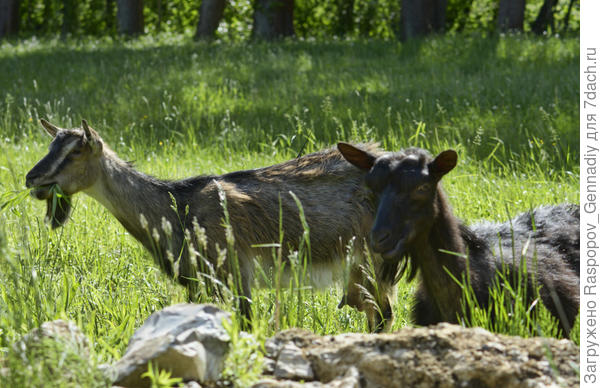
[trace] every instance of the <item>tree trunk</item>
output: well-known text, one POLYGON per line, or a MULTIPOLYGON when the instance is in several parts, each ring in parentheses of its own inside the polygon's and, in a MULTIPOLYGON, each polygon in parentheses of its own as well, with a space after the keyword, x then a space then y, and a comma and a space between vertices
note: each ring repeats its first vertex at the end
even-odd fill
POLYGON ((135 35, 142 34, 144 30, 143 3, 143 0, 117 0, 117 14, 118 32, 127 35, 135 35))
POLYGON ((532 31, 536 34, 540 35, 544 33, 549 25, 554 32, 554 8, 558 0, 545 0, 535 20, 531 25, 532 31))
POLYGON ((76 32, 78 23, 78 2, 75 0, 63 0, 62 14, 63 18, 61 28, 61 35, 64 39, 68 34, 72 34, 76 32))
POLYGON ((425 12, 428 30, 432 32, 443 32, 445 27, 446 16, 447 0, 430 0, 424 1, 425 7, 425 12))
POLYGON ((199 19, 195 36, 195 39, 211 39, 213 38, 221 20, 222 19, 226 3, 226 0, 203 0, 200 8, 199 19))
MULTIPOLYGON (((54 1, 50 0, 44 0, 43 3, 44 7, 43 8, 42 18, 42 22, 38 30, 43 34, 48 34, 51 30, 51 20, 55 12, 54 7, 54 1)), ((29 18, 28 22, 31 23, 31 18, 29 18)), ((28 12, 28 17, 30 14, 28 12)))
POLYGON ((420 0, 402 0, 401 17, 402 26, 401 35, 404 40, 408 40, 425 34, 426 32, 422 4, 420 0))
POLYGON ((343 36, 353 32, 354 28, 354 0, 338 0, 336 1, 338 8, 338 22, 335 28, 335 33, 339 36, 343 36))
POLYGON ((18 32, 19 22, 19 0, 0 0, 0 38, 10 35, 14 35, 18 32))
POLYGON ((162 24, 163 12, 162 0, 157 0, 156 3, 157 12, 157 16, 156 31, 159 32, 160 32, 161 24, 162 24))
POLYGON ((420 36, 424 36, 432 32, 443 32, 445 24, 447 0, 403 0, 401 9, 402 33, 402 38, 405 40, 420 36))
POLYGON ((293 16, 294 4, 294 0, 256 0, 254 9, 253 32, 254 37, 260 39, 271 39, 294 35, 293 16))
POLYGON ((115 24, 114 0, 105 0, 104 18, 106 33, 110 34, 114 32, 115 24))
POLYGON ((568 29, 569 22, 570 16, 575 0, 570 0, 566 15, 565 16, 563 20, 563 33, 566 33, 568 29))
POLYGON ((525 6, 525 0, 500 0, 498 14, 498 28, 500 32, 506 32, 512 30, 522 31, 523 27, 525 6))

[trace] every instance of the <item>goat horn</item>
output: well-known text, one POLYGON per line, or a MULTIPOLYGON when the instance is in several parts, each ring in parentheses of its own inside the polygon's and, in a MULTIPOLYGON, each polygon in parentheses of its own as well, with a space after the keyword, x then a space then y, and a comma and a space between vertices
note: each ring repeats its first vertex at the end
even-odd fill
POLYGON ((82 119, 82 126, 84 133, 85 138, 86 138, 88 143, 91 147, 94 152, 100 152, 102 149, 102 142, 98 135, 88 124, 86 120, 82 119))
POLYGON ((93 140, 92 135, 92 133, 89 126, 85 120, 81 120, 81 126, 83 129, 83 131, 88 139, 89 140, 93 140))
POLYGON ((48 134, 53 137, 56 137, 56 135, 60 129, 52 124, 46 120, 42 118, 41 120, 40 118, 40 122, 43 127, 48 134))
POLYGON ((93 136, 86 120, 84 119, 82 119, 82 127, 84 131, 85 135, 88 140, 88 141, 93 142, 95 141, 95 137, 93 136))

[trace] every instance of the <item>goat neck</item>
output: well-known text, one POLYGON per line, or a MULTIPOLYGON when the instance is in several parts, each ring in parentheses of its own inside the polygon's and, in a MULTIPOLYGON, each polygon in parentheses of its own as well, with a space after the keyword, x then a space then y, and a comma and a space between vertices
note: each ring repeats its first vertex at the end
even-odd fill
POLYGON ((168 185, 164 182, 137 171, 126 162, 118 158, 116 154, 107 148, 100 159, 101 167, 99 179, 85 192, 106 207, 131 234, 137 239, 158 259, 165 255, 174 254, 173 248, 179 249, 183 240, 182 232, 177 213, 170 208, 172 202, 168 185))
POLYGON ((412 258, 411 262, 418 267, 423 284, 428 293, 435 301, 442 315, 449 315, 443 317, 445 321, 456 322, 457 318, 455 313, 460 310, 461 288, 449 274, 453 275, 457 280, 461 280, 466 270, 466 252, 465 245, 460 233, 460 224, 458 219, 453 215, 449 204, 442 190, 438 188, 435 200, 435 216, 429 233, 421 237, 409 250, 409 254, 412 258), (456 306, 450 310, 448 306, 456 306))

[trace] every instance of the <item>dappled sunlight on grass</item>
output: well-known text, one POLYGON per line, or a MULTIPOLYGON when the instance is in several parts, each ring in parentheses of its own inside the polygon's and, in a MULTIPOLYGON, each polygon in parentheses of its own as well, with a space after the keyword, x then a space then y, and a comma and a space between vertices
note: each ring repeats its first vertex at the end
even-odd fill
MULTIPOLYGON (((0 44, 0 81, 5 95, 0 102, 0 195, 0 256, 0 365, 10 343, 43 321, 59 318, 73 319, 91 340, 95 361, 108 363, 123 353, 130 335, 154 310, 187 300, 187 292, 161 272, 150 256, 104 207, 86 195, 75 195, 72 219, 62 228, 53 231, 43 222, 46 204, 28 197, 24 184, 25 173, 46 153, 50 138, 39 129, 38 119, 43 117, 62 127, 78 126, 85 117, 123 160, 132 161, 139 171, 168 180, 264 167, 344 141, 376 141, 389 151, 417 145, 436 153, 451 147, 459 152, 459 164, 443 183, 456 214, 468 225, 482 219, 501 221, 542 204, 579 203, 578 99, 577 78, 579 42, 576 38, 444 36, 410 43, 367 41, 301 42, 227 44, 194 43, 173 35, 162 40, 148 37, 128 42, 88 38, 70 42, 26 40, 19 45, 0 44)), ((255 334, 262 340, 276 330, 298 325, 323 334, 367 331, 365 315, 347 307, 337 309, 343 289, 339 286, 320 291, 285 286, 279 295, 272 289, 254 289, 255 334), (274 307, 278 295, 281 303, 282 318, 275 324, 274 307)), ((410 324, 415 284, 401 281, 393 308, 396 316, 393 331, 410 324)), ((214 297, 203 300, 233 312, 233 306, 214 297)))
POLYGON ((0 50, 0 81, 8 97, 0 103, 10 114, 7 135, 20 137, 19 127, 31 133, 36 125, 26 120, 43 116, 66 126, 76 124, 79 117, 85 117, 111 139, 117 136, 131 142, 150 144, 158 139, 180 136, 211 146, 231 130, 235 122, 235 139, 229 147, 258 149, 260 143, 271 142, 281 134, 290 136, 297 132, 299 119, 313 133, 319 142, 333 143, 341 138, 351 138, 353 126, 367 128, 372 138, 393 143, 414 131, 419 122, 424 122, 429 133, 442 130, 442 137, 461 143, 477 158, 486 157, 486 150, 467 143, 480 132, 502 139, 509 152, 520 153, 522 142, 532 136, 546 138, 551 135, 575 153, 577 142, 575 138, 578 106, 577 91, 578 41, 574 39, 536 38, 513 36, 485 39, 473 35, 460 38, 440 37, 412 43, 354 41, 322 43, 286 42, 276 46, 265 44, 230 45, 184 42, 171 44, 149 39, 145 42, 108 44, 91 40, 78 45, 58 44, 52 49, 44 49, 44 43, 32 44, 30 49, 13 56, 7 55, 15 48, 5 45, 0 50))

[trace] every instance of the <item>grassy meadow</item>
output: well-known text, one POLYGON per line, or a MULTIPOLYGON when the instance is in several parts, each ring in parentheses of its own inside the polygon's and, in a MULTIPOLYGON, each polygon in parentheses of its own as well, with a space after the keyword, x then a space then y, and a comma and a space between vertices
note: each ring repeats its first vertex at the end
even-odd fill
MULTIPOLYGON (((194 43, 181 36, 164 35, 159 38, 145 37, 132 41, 89 39, 67 41, 34 39, 0 43, 0 366, 12 369, 0 386, 67 386, 75 381, 88 386, 107 384, 83 366, 72 367, 74 376, 51 374, 55 354, 17 358, 10 344, 45 321, 63 318, 75 321, 91 341, 91 364, 111 363, 123 354, 130 336, 154 310, 188 300, 185 290, 163 275, 140 244, 98 203, 84 195, 75 196, 73 217, 65 227, 53 231, 44 223, 45 203, 28 197, 24 175, 45 154, 50 138, 39 128, 39 117, 64 127, 77 126, 84 117, 123 159, 134 161, 139 170, 163 178, 178 178, 265 166, 344 141, 377 141, 388 151, 416 145, 437 152, 450 147, 459 152, 459 165, 443 182, 457 215, 469 224, 482 218, 500 221, 541 204, 579 203, 579 105, 578 92, 579 40, 575 38, 444 36, 406 44, 393 41, 286 41, 274 44, 244 44, 194 43)), ((237 336, 225 376, 239 386, 246 386, 260 370, 260 343, 277 330, 300 326, 321 334, 367 331, 366 318, 350 308, 336 309, 342 292, 340 287, 319 291, 292 285, 280 291, 270 288, 254 291, 254 341, 237 336), (273 309, 277 298, 281 312, 276 320, 273 309)), ((414 285, 399 282, 393 330, 408 326, 414 285)), ((232 312, 231 303, 207 299, 232 312)))

